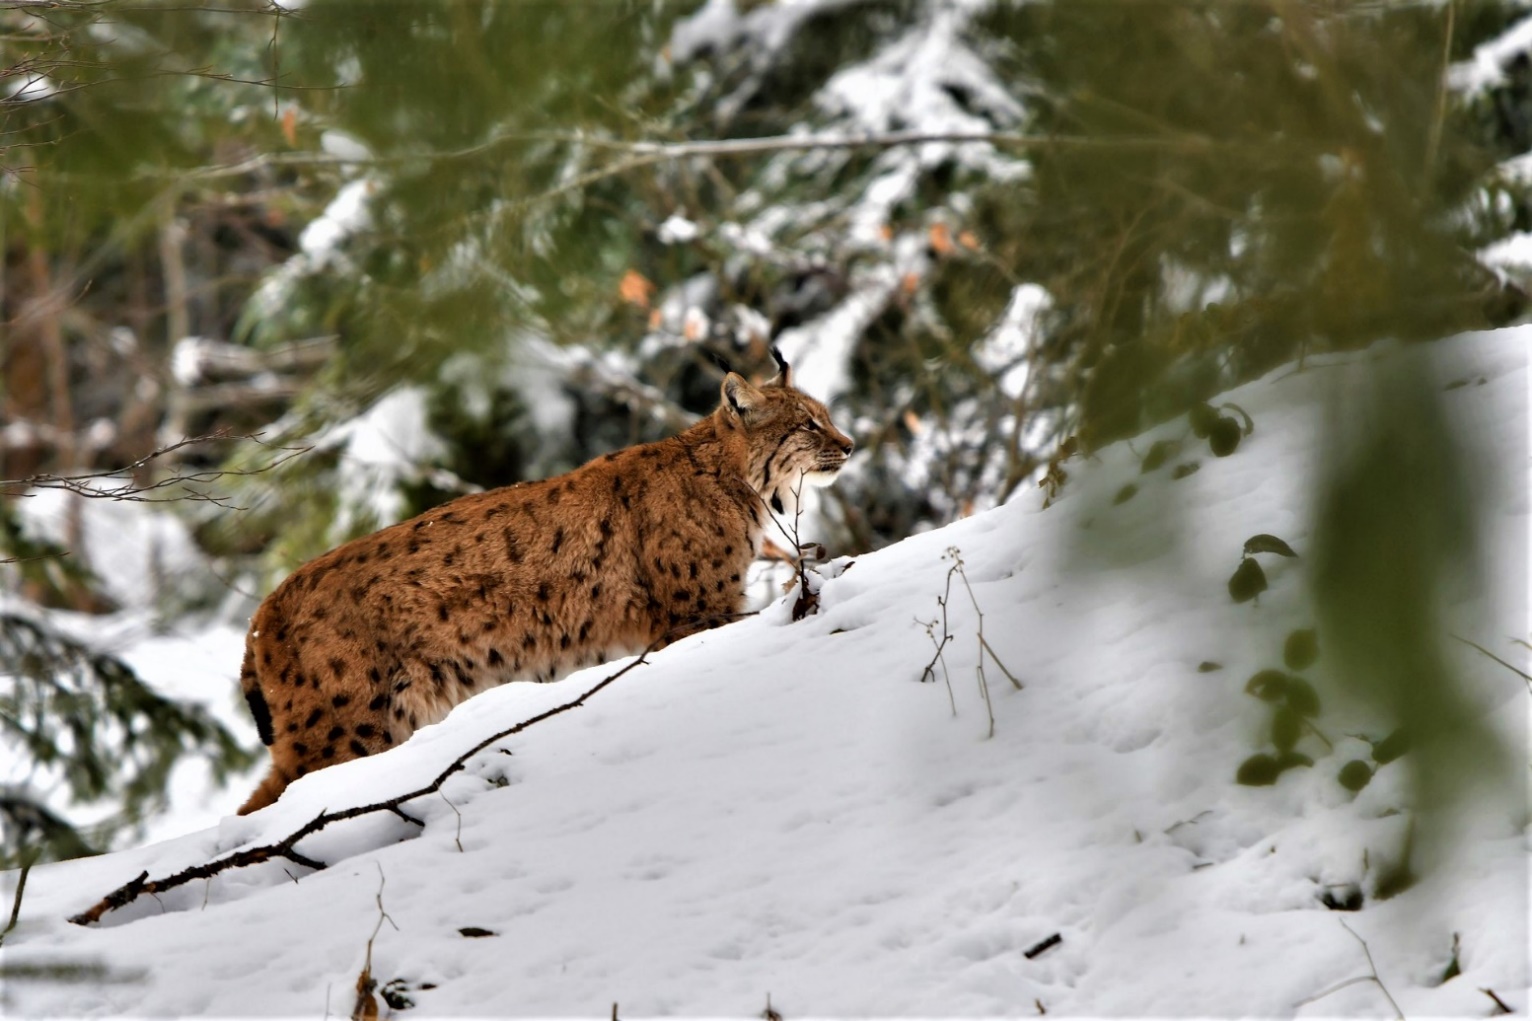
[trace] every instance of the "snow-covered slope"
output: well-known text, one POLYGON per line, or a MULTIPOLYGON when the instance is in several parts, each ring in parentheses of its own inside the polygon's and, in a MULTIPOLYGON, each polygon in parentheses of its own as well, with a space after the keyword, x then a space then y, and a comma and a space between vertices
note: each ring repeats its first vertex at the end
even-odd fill
MULTIPOLYGON (((1527 632, 1527 329, 1461 337, 1429 348, 1375 352, 1274 375, 1231 394, 1258 426, 1233 457, 1215 459, 1194 443, 1162 468, 1140 475, 1139 457, 1153 440, 1185 434, 1184 420, 1077 464, 1059 502, 1043 511, 1039 494, 827 570, 819 614, 793 624, 786 605, 671 647, 572 709, 481 752, 437 794, 404 806, 424 828, 385 812, 331 825, 297 845, 323 872, 276 860, 137 900, 87 929, 65 921, 144 870, 157 879, 233 851, 279 840, 317 815, 419 788, 477 740, 585 692, 612 669, 587 670, 553 686, 513 685, 481 695, 398 750, 309 776, 269 811, 154 846, 35 869, 3 957, 7 1014, 347 1016, 371 942, 371 973, 415 1002, 402 1016, 608 1015, 760 1015, 768 1002, 784 1015, 1357 1015, 1404 1014, 1483 1016, 1495 1009, 1485 988, 1519 1011, 1527 1010, 1527 853, 1524 799, 1478 805, 1451 860, 1399 897, 1373 898, 1377 876, 1404 844, 1407 758, 1388 764, 1355 796, 1335 776, 1379 725, 1324 688, 1324 635, 1316 667, 1333 754, 1309 737, 1300 747, 1318 761, 1266 788, 1235 785, 1236 765, 1259 746, 1268 708, 1242 691, 1251 673, 1280 663, 1283 637, 1310 622, 1303 561, 1264 557, 1272 586, 1256 603, 1234 604, 1224 588, 1248 536, 1270 532, 1305 551, 1325 403, 1375 357, 1435 360, 1454 414, 1490 448, 1501 488, 1491 496, 1492 599, 1456 608, 1464 634, 1513 661, 1527 632), (953 547, 960 551, 990 646, 1024 689, 986 662, 994 733, 977 682, 977 616, 959 577, 949 604, 951 682, 920 683, 934 646, 921 622, 939 618, 953 547), (105 969, 80 982, 25 977, 18 969, 61 962, 105 969), (1324 906, 1361 891, 1362 910, 1343 914, 1324 906), (1200 470, 1173 479, 1174 466, 1194 459, 1200 470)), ((1528 689, 1513 673, 1455 642, 1453 654, 1496 730, 1524 748, 1528 689)))

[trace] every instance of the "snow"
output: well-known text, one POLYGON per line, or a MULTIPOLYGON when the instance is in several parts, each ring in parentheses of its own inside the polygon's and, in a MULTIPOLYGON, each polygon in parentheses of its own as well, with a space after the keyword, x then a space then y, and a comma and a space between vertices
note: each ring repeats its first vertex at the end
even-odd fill
POLYGON ((35 490, 13 504, 25 535, 69 548, 69 514, 79 514, 81 543, 72 550, 73 559, 99 578, 101 591, 121 608, 144 611, 159 609, 169 594, 205 579, 207 563, 183 521, 167 510, 129 501, 79 497, 60 489, 35 490))
POLYGON ((1451 88, 1471 94, 1483 92, 1505 83, 1505 68, 1515 59, 1532 49, 1532 16, 1520 19, 1499 36, 1476 47, 1470 59, 1450 66, 1447 79, 1451 88))
MULTIPOLYGON (((1526 789, 1469 805, 1443 863, 1398 897, 1374 898, 1378 871, 1398 856, 1409 817, 1408 755, 1353 796, 1334 777, 1378 723, 1324 686, 1324 653, 1314 670, 1335 752, 1304 739, 1316 766, 1288 771, 1274 787, 1236 786, 1233 770, 1255 747, 1267 708, 1242 692, 1245 677, 1279 658, 1283 635, 1310 622, 1304 559, 1266 558, 1271 587, 1256 603, 1233 604, 1224 588, 1246 537, 1268 531, 1305 552, 1311 533, 1310 481, 1329 441, 1327 418, 1378 359, 1421 359, 1440 375, 1449 409, 1502 469, 1491 482, 1485 597, 1450 608, 1458 632, 1523 665, 1515 639, 1527 636, 1527 350, 1532 326, 1413 347, 1391 347, 1285 368, 1228 394, 1258 425, 1231 458, 1192 453, 1201 469, 1183 478, 1138 469, 1147 444, 1187 433, 1184 418, 1070 465, 1071 479, 1052 508, 1027 491, 1006 505, 823 570, 820 612, 794 624, 788 596, 753 618, 673 644, 590 699, 478 754, 440 792, 405 806, 423 828, 384 812, 330 825, 299 844, 325 871, 272 861, 136 901, 88 929, 64 921, 144 870, 155 878, 285 836, 315 816, 418 789, 479 740, 588 691, 615 666, 582 672, 553 685, 510 685, 484 693, 391 753, 330 768, 296 782, 276 806, 162 843, 35 869, 4 953, 9 1016, 348 1015, 370 935, 373 977, 401 981, 422 1016, 624 1015, 759 1016, 768 1001, 786 1017, 874 1015, 1391 1016, 1384 988, 1407 1016, 1488 1016, 1488 988, 1519 1012, 1529 1007, 1526 789), (961 581, 954 579, 945 659, 951 682, 920 683, 955 547, 990 643, 1024 690, 986 664, 993 733, 977 681, 978 619, 961 581), (40 963, 100 964, 107 978, 67 984, 19 972, 40 963), (1360 912, 1331 912, 1319 898, 1357 888, 1366 896, 1360 912), (1443 982, 1456 934, 1461 975, 1443 982), (1112 499, 1131 480, 1134 499, 1112 499)), ((1524 749, 1529 692, 1520 677, 1456 645, 1451 654, 1495 730, 1524 749)), ((239 665, 226 633, 216 640, 230 686, 239 665)), ((15 873, 0 880, 0 903, 9 903, 15 873)))
POLYGON ((1045 289, 1035 284, 1023 284, 1015 287, 1006 308, 993 332, 975 347, 973 357, 980 366, 998 375, 998 384, 1003 392, 1013 400, 1021 398, 1029 372, 1025 359, 1038 336, 1038 318, 1052 308, 1052 299, 1045 289))
POLYGON ((337 471, 338 503, 331 533, 336 542, 343 541, 352 531, 359 511, 379 527, 402 517, 404 497, 397 484, 404 479, 419 479, 431 462, 443 455, 444 445, 428 426, 427 393, 423 387, 404 387, 384 395, 364 413, 326 431, 315 442, 316 449, 344 449, 337 471))
POLYGON ((667 245, 682 244, 695 240, 701 233, 701 228, 695 223, 679 213, 672 213, 657 229, 657 235, 660 242, 667 245))
MULTIPOLYGON (((320 270, 329 266, 338 256, 340 246, 348 238, 368 228, 372 224, 368 203, 377 186, 370 178, 363 178, 349 182, 343 186, 321 215, 305 227, 298 241, 303 254, 307 257, 313 270, 320 270)), ((338 132, 326 132, 326 140, 338 132)), ((349 155, 346 151, 336 150, 343 155, 349 155)))

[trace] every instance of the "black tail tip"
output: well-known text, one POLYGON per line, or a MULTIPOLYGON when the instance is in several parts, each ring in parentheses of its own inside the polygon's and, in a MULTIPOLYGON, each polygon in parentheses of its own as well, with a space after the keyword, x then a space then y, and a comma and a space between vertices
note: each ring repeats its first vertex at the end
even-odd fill
POLYGON ((255 723, 261 740, 265 746, 272 746, 274 739, 271 718, 268 705, 259 687, 251 687, 245 691, 246 700, 255 723))

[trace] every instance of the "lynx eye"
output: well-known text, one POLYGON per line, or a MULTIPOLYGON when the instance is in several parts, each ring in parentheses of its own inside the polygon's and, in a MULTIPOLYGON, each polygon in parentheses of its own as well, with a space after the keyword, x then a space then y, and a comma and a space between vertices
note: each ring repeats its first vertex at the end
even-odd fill
POLYGON ((803 424, 802 428, 812 432, 823 432, 823 427, 815 420, 810 419, 803 424))

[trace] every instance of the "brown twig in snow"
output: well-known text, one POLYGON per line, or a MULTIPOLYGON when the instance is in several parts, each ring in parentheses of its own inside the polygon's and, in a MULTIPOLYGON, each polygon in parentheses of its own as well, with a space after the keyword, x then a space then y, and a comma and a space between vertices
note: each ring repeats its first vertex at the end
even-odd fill
POLYGON ((1370 982, 1376 984, 1394 1010, 1397 1021, 1404 1021, 1405 1016, 1379 976, 1368 945, 1364 939, 1341 920, 1337 919, 1342 928, 1360 943, 1370 969, 1370 974, 1359 976, 1349 979, 1313 996, 1300 1001, 1294 1007, 1300 1007, 1316 1001, 1355 984, 1370 982))
POLYGON ((1511 1014, 1515 1012, 1491 989, 1482 987, 1481 986, 1480 991, 1489 997, 1495 1004, 1497 1008, 1496 1014, 1511 1014))
POLYGON ((374 1021, 379 1015, 377 1000, 373 994, 378 984, 372 975, 372 953, 374 942, 385 920, 398 931, 397 925, 387 913, 383 905, 382 896, 386 879, 379 864, 380 883, 376 898, 379 914, 378 920, 372 933, 367 941, 364 965, 358 976, 356 984, 356 999, 351 1016, 352 1021, 374 1021))

